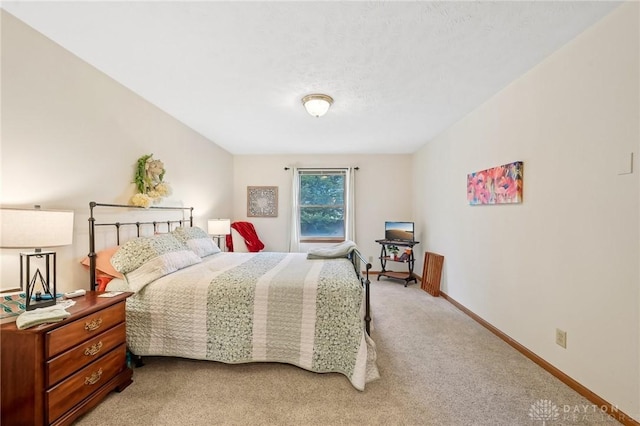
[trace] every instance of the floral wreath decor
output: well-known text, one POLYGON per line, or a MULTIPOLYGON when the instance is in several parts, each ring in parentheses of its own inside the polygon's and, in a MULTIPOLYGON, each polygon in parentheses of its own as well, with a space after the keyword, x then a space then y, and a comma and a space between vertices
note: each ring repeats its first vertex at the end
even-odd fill
POLYGON ((149 154, 141 156, 137 161, 134 179, 138 192, 131 199, 131 204, 137 206, 148 208, 153 203, 157 203, 161 201, 163 197, 170 195, 171 191, 170 186, 162 180, 166 172, 162 161, 153 159, 153 154, 149 154))

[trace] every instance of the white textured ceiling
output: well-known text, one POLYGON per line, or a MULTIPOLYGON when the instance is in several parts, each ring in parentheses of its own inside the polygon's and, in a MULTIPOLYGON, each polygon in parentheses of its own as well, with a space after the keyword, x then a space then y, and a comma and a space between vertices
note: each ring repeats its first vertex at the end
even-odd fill
POLYGON ((164 2, 1 2, 4 9, 233 154, 326 153, 412 153, 615 8, 618 2, 269 2, 164 2), (326 93, 336 100, 326 117, 314 118, 306 113, 299 99, 312 92, 326 93))

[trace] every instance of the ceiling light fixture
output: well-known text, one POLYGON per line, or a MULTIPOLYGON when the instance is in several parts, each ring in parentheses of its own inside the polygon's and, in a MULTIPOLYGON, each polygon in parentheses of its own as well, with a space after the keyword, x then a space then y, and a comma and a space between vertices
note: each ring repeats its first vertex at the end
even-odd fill
POLYGON ((326 114, 333 102, 333 98, 327 95, 321 94, 310 94, 302 97, 302 102, 307 112, 311 115, 316 117, 320 117, 326 114))

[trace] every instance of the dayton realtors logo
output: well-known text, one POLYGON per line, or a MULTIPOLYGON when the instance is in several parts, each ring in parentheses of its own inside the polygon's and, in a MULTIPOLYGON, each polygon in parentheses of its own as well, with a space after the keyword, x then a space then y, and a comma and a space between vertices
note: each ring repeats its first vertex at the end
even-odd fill
POLYGON ((549 400, 543 400, 541 399, 532 404, 529 410, 529 417, 534 420, 538 421, 542 421, 542 425, 545 426, 547 421, 554 421, 558 419, 560 415, 558 407, 549 400))
MULTIPOLYGON (((605 406, 600 407, 594 404, 576 405, 564 405, 559 407, 550 400, 540 399, 531 404, 528 414, 531 419, 535 421, 541 421, 543 426, 547 426, 547 422, 553 422, 557 420, 562 420, 563 422, 582 423, 588 421, 596 421, 617 423, 616 420, 607 413, 609 407, 605 406)), ((617 407, 612 407, 612 413, 618 412, 617 407)))

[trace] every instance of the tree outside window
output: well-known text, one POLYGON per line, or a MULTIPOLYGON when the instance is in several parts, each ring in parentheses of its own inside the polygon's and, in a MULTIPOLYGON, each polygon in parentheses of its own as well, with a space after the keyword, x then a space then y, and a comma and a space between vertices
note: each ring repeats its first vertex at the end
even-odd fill
POLYGON ((299 212, 300 218, 300 233, 301 241, 331 241, 336 240, 343 241, 345 237, 345 194, 346 170, 300 170, 299 212))

